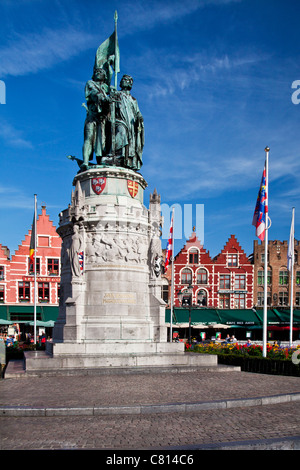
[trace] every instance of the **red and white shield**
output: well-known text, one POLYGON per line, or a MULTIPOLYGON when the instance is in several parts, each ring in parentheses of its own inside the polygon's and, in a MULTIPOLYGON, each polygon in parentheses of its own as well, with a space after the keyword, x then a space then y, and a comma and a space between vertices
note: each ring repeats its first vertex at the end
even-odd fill
POLYGON ((131 180, 127 180, 127 184, 128 190, 132 198, 133 196, 133 198, 137 195, 138 191, 138 183, 131 180))
POLYGON ((95 178, 92 178, 92 183, 91 181, 93 191, 98 195, 102 193, 105 187, 106 183, 106 177, 99 177, 95 178))

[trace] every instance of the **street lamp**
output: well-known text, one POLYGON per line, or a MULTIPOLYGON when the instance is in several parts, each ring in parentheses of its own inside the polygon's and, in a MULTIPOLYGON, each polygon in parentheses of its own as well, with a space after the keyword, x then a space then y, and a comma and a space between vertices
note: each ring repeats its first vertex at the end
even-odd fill
POLYGON ((178 293, 178 297, 181 304, 183 308, 189 308, 189 344, 191 344, 191 313, 192 303, 193 287, 190 283, 188 287, 178 293))

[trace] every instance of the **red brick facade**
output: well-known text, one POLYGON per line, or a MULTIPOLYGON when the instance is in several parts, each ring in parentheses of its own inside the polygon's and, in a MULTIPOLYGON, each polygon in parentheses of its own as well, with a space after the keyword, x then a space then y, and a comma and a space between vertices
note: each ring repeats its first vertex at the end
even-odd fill
MULTIPOLYGON (((287 307, 290 305, 291 285, 291 274, 287 269, 287 263, 288 241, 269 240, 268 245, 268 276, 267 299, 269 307, 287 307)), ((264 242, 261 243, 256 240, 254 242, 254 251, 253 255, 254 259, 254 305, 258 307, 263 307, 264 283, 264 268, 265 246, 264 242)), ((299 308, 300 304, 300 246, 299 241, 295 240, 294 245, 294 278, 293 301, 293 305, 299 308)))
MULTIPOLYGON (((58 305, 59 300, 60 268, 61 239, 56 232, 56 228, 46 213, 46 209, 43 205, 41 214, 37 217, 37 292, 37 300, 39 305, 58 305)), ((8 248, 0 245, 0 304, 4 305, 29 306, 34 304, 34 277, 33 268, 29 263, 29 250, 31 235, 31 229, 26 236, 10 260, 8 248)))
MULTIPOLYGON (((229 309, 229 308, 248 309, 253 307, 253 280, 254 268, 236 239, 234 235, 230 237, 220 254, 213 259, 210 256, 198 239, 194 231, 190 238, 186 243, 183 249, 175 256, 174 265, 174 307, 181 307, 181 302, 178 295, 181 291, 183 295, 182 301, 187 303, 190 301, 188 293, 185 296, 185 291, 189 284, 193 285, 192 304, 205 307, 209 307, 229 309)), ((170 278, 171 270, 171 265, 167 273, 167 277, 170 278)))

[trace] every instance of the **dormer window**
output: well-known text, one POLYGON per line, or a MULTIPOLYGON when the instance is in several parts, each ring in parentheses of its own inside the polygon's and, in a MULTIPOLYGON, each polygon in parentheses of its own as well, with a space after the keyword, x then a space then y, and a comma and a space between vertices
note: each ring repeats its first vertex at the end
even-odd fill
POLYGON ((228 254, 228 267, 237 267, 238 265, 238 255, 236 254, 228 254))

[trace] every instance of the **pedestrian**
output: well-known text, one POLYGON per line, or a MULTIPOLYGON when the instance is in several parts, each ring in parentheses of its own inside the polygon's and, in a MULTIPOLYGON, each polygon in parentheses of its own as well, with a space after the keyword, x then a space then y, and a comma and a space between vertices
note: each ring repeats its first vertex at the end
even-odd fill
POLYGON ((228 333, 225 340, 223 343, 223 344, 227 344, 230 343, 230 336, 228 333))
POLYGON ((9 347, 13 346, 14 342, 14 339, 12 335, 11 335, 7 337, 6 342, 6 346, 9 347))

